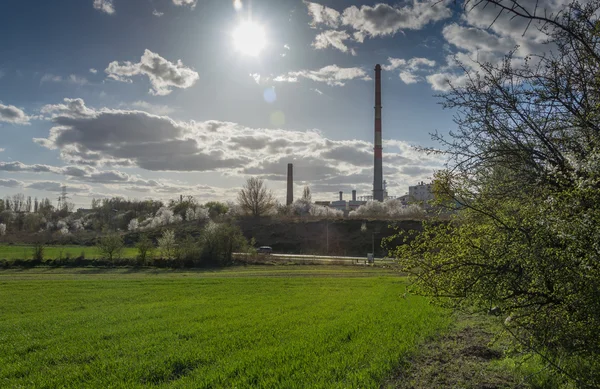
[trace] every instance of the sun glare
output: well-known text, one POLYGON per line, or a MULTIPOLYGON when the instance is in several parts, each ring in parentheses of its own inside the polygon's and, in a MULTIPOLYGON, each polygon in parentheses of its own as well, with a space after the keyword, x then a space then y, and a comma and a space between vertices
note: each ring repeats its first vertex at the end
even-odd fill
POLYGON ((260 25, 251 21, 244 21, 233 31, 233 39, 236 50, 250 56, 258 56, 266 45, 265 29, 260 25))

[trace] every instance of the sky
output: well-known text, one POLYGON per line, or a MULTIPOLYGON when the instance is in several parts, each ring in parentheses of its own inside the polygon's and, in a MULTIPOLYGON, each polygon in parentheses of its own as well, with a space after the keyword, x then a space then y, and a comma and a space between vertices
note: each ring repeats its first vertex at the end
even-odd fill
MULTIPOLYGON (((295 196, 299 197, 305 184, 311 187, 314 199, 335 200, 339 191, 357 190, 359 195, 371 195, 373 175, 374 66, 382 64, 383 146, 384 178, 391 196, 405 195, 409 185, 430 180, 434 171, 444 167, 443 157, 419 153, 414 147, 434 146, 430 134, 437 131, 445 135, 454 129, 453 112, 442 109, 440 94, 465 83, 464 69, 478 71, 474 59, 499 63, 506 52, 517 47, 516 59, 544 50, 545 35, 534 28, 525 30, 526 21, 500 16, 494 7, 475 7, 467 12, 460 1, 409 0, 394 2, 324 0, 317 2, 290 0, 3 0, 0 6, 0 124, 0 198, 17 193, 55 199, 64 184, 76 206, 88 207, 92 198, 112 197, 168 199, 191 195, 202 201, 233 200, 248 176, 262 177, 280 201, 285 201, 287 163, 294 163, 295 196)), ((564 6, 562 0, 548 0, 544 5, 554 12, 564 6)), ((536 0, 525 0, 524 4, 534 8, 536 0)))

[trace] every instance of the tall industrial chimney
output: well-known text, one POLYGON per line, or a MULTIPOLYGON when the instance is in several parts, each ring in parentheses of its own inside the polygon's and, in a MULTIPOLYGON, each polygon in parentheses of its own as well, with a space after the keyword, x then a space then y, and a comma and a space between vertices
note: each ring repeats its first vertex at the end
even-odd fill
POLYGON ((374 137, 374 170, 373 193, 373 199, 378 201, 383 202, 384 198, 382 165, 382 117, 381 112, 382 108, 381 103, 381 65, 377 64, 375 68, 375 123, 374 128, 375 132, 374 137))
POLYGON ((287 199, 286 204, 290 206, 293 202, 293 164, 289 162, 288 166, 287 179, 287 199))
POLYGON ((339 194, 339 200, 340 202, 343 201, 343 191, 340 191, 339 194))
POLYGON ((355 202, 356 200, 356 192, 357 194, 356 190, 352 190, 352 201, 355 202))

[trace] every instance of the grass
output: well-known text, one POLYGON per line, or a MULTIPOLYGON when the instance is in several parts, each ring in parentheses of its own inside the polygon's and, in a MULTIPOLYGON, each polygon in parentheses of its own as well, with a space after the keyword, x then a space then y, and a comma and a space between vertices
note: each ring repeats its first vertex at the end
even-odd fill
POLYGON ((403 299, 404 284, 401 278, 384 270, 306 266, 296 269, 253 267, 209 271, 65 269, 0 270, 0 317, 0 387, 124 387, 131 388, 147 386, 187 388, 379 388, 419 345, 450 324, 451 315, 428 304, 426 300, 411 296, 403 299))
MULTIPOLYGON (((63 259, 68 257, 73 258, 79 257, 83 254, 87 259, 98 259, 103 257, 100 253, 99 249, 95 246, 45 246, 44 251, 44 259, 63 259)), ((31 259, 33 255, 34 246, 26 245, 0 245, 0 259, 9 260, 19 260, 31 259)), ((121 255, 122 258, 135 258, 137 255, 137 248, 124 248, 124 249, 121 255)))

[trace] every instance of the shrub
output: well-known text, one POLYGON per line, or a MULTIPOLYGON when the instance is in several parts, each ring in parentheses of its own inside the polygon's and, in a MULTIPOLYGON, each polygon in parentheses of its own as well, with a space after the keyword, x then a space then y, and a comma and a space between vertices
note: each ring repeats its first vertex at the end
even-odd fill
POLYGON ((6 224, 2 223, 0 223, 0 236, 4 236, 6 233, 6 224))
POLYGON ((176 258, 181 266, 186 262, 192 262, 200 259, 202 252, 201 248, 199 244, 193 237, 188 235, 176 248, 175 253, 176 258))
POLYGON ((123 239, 119 234, 113 233, 103 237, 99 240, 98 247, 101 253, 104 257, 110 261, 113 261, 113 259, 119 258, 122 252, 124 245, 123 239))
POLYGON ((202 231, 201 239, 202 249, 202 259, 203 261, 220 265, 226 265, 231 263, 233 258, 233 252, 238 251, 243 251, 247 249, 248 243, 244 237, 239 227, 228 224, 209 222, 202 231))
POLYGON ((43 261, 44 259, 44 255, 45 247, 43 243, 38 243, 34 245, 33 252, 33 260, 39 261, 43 261))
POLYGON ((151 239, 149 239, 146 235, 142 235, 138 242, 137 241, 136 247, 138 251, 138 257, 137 255, 138 260, 142 263, 146 263, 147 260, 151 258, 154 249, 154 245, 151 239))

